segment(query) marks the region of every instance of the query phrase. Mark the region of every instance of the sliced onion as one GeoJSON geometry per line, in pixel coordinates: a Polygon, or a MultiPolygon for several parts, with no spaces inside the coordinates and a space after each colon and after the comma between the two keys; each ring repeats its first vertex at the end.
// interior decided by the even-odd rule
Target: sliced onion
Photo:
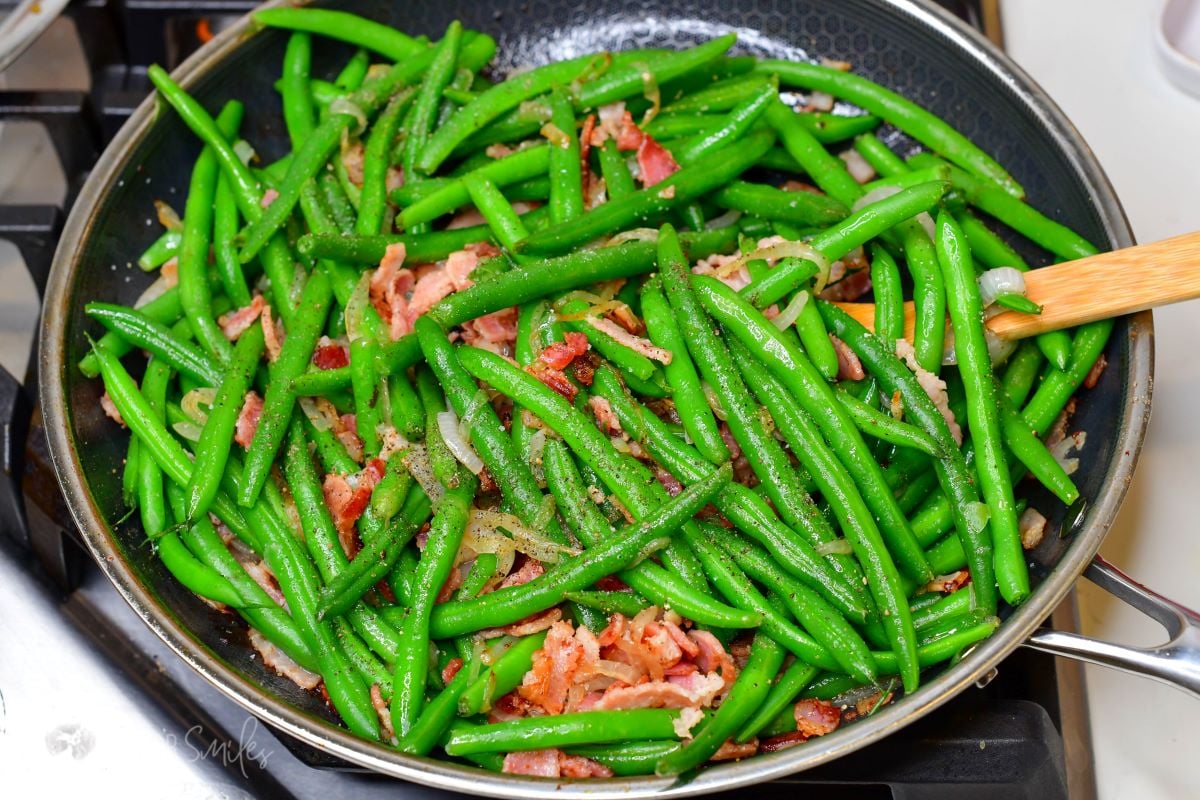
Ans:
{"type": "Polygon", "coordinates": [[[577,549],[559,544],[548,539],[542,534],[529,528],[514,515],[496,511],[474,509],[471,514],[468,532],[477,526],[481,529],[497,532],[502,529],[512,535],[511,544],[517,550],[544,563],[557,563],[563,555],[575,555],[579,553],[577,549]]]}
{"type": "Polygon", "coordinates": [[[965,505],[963,509],[963,516],[970,532],[975,533],[982,531],[989,521],[991,512],[989,507],[984,502],[972,502],[965,505]]]}
{"type": "Polygon", "coordinates": [[[168,230],[173,231],[177,231],[182,230],[183,224],[180,218],[171,206],[164,201],[157,199],[153,201],[155,206],[157,219],[162,226],[168,230]]]}
{"type": "Polygon", "coordinates": [[[822,556],[833,555],[850,555],[853,551],[851,544],[847,539],[839,538],[828,542],[819,544],[814,548],[817,553],[822,556]]]}
{"type": "Polygon", "coordinates": [[[1050,453],[1069,476],[1078,470],[1079,459],[1068,457],[1072,450],[1081,451],[1086,443],[1086,431],[1081,431],[1065,436],[1062,440],[1049,447],[1050,453]]]}
{"type": "Polygon", "coordinates": [[[785,308],[771,321],[779,331],[785,330],[795,323],[801,313],[806,305],[809,298],[809,293],[803,290],[796,293],[795,295],[785,308]]]}
{"type": "Polygon", "coordinates": [[[233,143],[233,150],[235,154],[244,165],[248,165],[253,160],[257,157],[254,147],[247,141],[243,139],[239,139],[233,143]]]}
{"type": "Polygon", "coordinates": [[[362,133],[366,128],[368,124],[368,120],[366,115],[362,108],[357,105],[346,96],[342,96],[333,100],[329,107],[329,114],[345,115],[353,117],[355,121],[355,127],[351,135],[357,136],[362,133]]]}
{"type": "Polygon", "coordinates": [[[194,443],[199,441],[202,435],[203,430],[201,426],[193,422],[184,420],[177,422],[172,425],[172,429],[178,434],[186,440],[194,443]]]}
{"type": "Polygon", "coordinates": [[[497,575],[504,577],[508,575],[511,570],[515,560],[516,547],[512,540],[496,529],[471,520],[468,525],[464,534],[462,547],[476,553],[491,553],[497,557],[497,575]]]}
{"type": "Polygon", "coordinates": [[[989,329],[985,328],[985,338],[987,343],[990,360],[994,366],[1003,364],[1018,346],[1018,342],[1000,337],[989,329]]]}
{"type": "Polygon", "coordinates": [[[813,262],[818,268],[814,290],[817,294],[824,289],[829,279],[830,262],[826,257],[806,242],[783,240],[764,247],[760,247],[719,268],[716,273],[719,277],[735,273],[749,261],[757,259],[767,260],[771,264],[785,257],[794,257],[813,262]]]}
{"type": "Polygon", "coordinates": [[[552,122],[547,122],[540,128],[540,134],[548,140],[551,145],[563,149],[567,149],[571,146],[572,140],[564,131],[552,122]]]}
{"type": "Polygon", "coordinates": [[[705,230],[713,230],[728,227],[736,223],[741,217],[743,212],[736,210],[729,210],[719,216],[707,221],[705,225],[705,230]]]}
{"type": "Polygon", "coordinates": [[[372,274],[368,271],[363,273],[346,303],[344,314],[345,327],[348,339],[352,342],[364,336],[363,319],[370,301],[369,291],[372,274]]]}
{"type": "Polygon", "coordinates": [[[314,429],[321,432],[333,429],[333,421],[322,410],[315,399],[311,397],[302,396],[298,400],[300,406],[303,412],[312,424],[314,429]]]}
{"type": "Polygon", "coordinates": [[[671,542],[670,537],[663,536],[653,539],[640,549],[629,566],[635,566],[658,551],[668,546],[671,542]]]}
{"type": "Polygon", "coordinates": [[[661,108],[661,90],[653,73],[647,69],[644,69],[641,75],[643,84],[643,97],[647,100],[651,102],[651,108],[647,110],[643,117],[641,124],[645,125],[652,121],[657,115],[661,108]]]}
{"type": "Polygon", "coordinates": [[[702,382],[702,387],[709,405],[715,416],[722,421],[727,421],[727,416],[724,407],[719,397],[711,385],[706,382],[702,382]]]}
{"type": "Polygon", "coordinates": [[[137,299],[132,307],[139,309],[162,296],[168,290],[177,284],[177,279],[164,274],[160,272],[158,276],[142,293],[137,299]]]}
{"type": "Polygon", "coordinates": [[[518,108],[518,115],[523,119],[530,121],[534,121],[547,122],[551,117],[551,110],[545,103],[537,101],[529,100],[521,102],[518,108]]]}
{"type": "Polygon", "coordinates": [[[848,149],[838,155],[845,162],[847,170],[850,174],[860,185],[868,182],[876,176],[875,170],[856,149],[848,149]]]}
{"type": "Polygon", "coordinates": [[[902,190],[899,186],[886,184],[877,187],[865,193],[853,203],[851,210],[857,212],[866,207],[895,195],[902,190]]]}
{"type": "Polygon", "coordinates": [[[813,91],[808,95],[809,106],[817,111],[828,112],[834,108],[834,97],[826,92],[817,91],[813,91]]]}
{"type": "Polygon", "coordinates": [[[484,465],[482,461],[466,439],[460,426],[457,417],[451,409],[436,414],[439,432],[451,453],[455,458],[474,474],[478,475],[483,469],[484,465]]]}
{"type": "Polygon", "coordinates": [[[635,228],[629,230],[623,231],[613,236],[605,242],[604,247],[612,247],[632,241],[657,241],[658,233],[657,229],[649,228],[635,228]]]}
{"type": "Polygon", "coordinates": [[[1026,292],[1026,284],[1022,271],[1012,267],[997,267],[986,271],[979,276],[978,280],[979,290],[984,306],[988,306],[994,303],[997,297],[1003,294],[1018,294],[1024,296],[1026,292]]]}
{"type": "Polygon", "coordinates": [[[545,428],[538,428],[531,436],[529,442],[529,460],[531,469],[540,486],[545,486],[543,456],[547,438],[545,428]]]}
{"type": "Polygon", "coordinates": [[[433,504],[443,496],[445,489],[435,477],[427,450],[423,444],[412,444],[402,458],[402,462],[433,504]]]}
{"type": "Polygon", "coordinates": [[[538,511],[532,521],[532,528],[537,531],[541,532],[545,531],[555,516],[556,512],[556,505],[553,495],[547,494],[543,499],[538,511]]]}
{"type": "Polygon", "coordinates": [[[180,407],[186,417],[202,426],[206,424],[210,410],[215,398],[217,390],[211,387],[203,387],[194,389],[188,392],[181,398],[180,407]]]}
{"type": "Polygon", "coordinates": [[[916,222],[922,226],[929,237],[931,241],[936,241],[936,226],[933,219],[929,213],[925,212],[920,212],[915,218],[916,222]]]}
{"type": "Polygon", "coordinates": [[[464,414],[459,423],[463,433],[463,438],[469,440],[474,425],[479,412],[490,403],[490,399],[487,393],[482,389],[478,389],[472,397],[470,405],[466,409],[464,414]]]}

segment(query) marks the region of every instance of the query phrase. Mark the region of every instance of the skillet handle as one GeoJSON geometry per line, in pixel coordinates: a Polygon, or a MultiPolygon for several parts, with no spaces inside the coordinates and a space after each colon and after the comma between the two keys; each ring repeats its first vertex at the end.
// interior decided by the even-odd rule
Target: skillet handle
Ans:
{"type": "Polygon", "coordinates": [[[1101,557],[1097,555],[1084,574],[1096,585],[1160,623],[1170,638],[1165,644],[1149,648],[1129,647],[1070,633],[1045,629],[1036,632],[1025,642],[1025,646],[1041,651],[1112,668],[1160,681],[1200,698],[1200,614],[1156,593],[1134,580],[1101,557]]]}

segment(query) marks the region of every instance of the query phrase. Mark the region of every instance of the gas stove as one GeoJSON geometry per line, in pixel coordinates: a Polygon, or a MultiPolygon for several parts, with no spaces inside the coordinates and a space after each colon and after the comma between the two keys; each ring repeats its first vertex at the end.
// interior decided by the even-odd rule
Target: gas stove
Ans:
{"type": "MultiPolygon", "coordinates": [[[[0,369],[0,451],[7,477],[0,484],[0,595],[0,746],[0,774],[52,797],[80,790],[121,791],[126,796],[311,798],[350,794],[362,798],[432,798],[452,795],[364,773],[264,727],[184,665],[131,611],[83,551],[57,488],[35,405],[35,360],[30,358],[21,383],[0,369]]],[[[27,169],[11,141],[0,150],[0,174],[16,173],[9,186],[0,186],[0,238],[15,245],[38,293],[42,291],[63,220],[98,153],[149,90],[144,68],[154,61],[172,67],[228,23],[255,5],[243,0],[77,0],[22,58],[0,76],[0,125],[29,121],[43,125],[53,158],[47,173],[61,185],[46,191],[41,171],[27,169]]],[[[958,798],[965,790],[974,798],[1087,798],[1095,795],[1082,669],[1031,651],[1018,651],[989,680],[879,744],[802,775],[727,795],[781,797],[809,791],[830,798],[958,798]]],[[[25,335],[35,315],[14,304],[0,324],[5,366],[20,371],[13,338],[25,335]]],[[[983,28],[993,3],[946,2],[946,6],[983,28]]],[[[1055,614],[1058,629],[1076,628],[1073,598],[1055,614]]],[[[6,285],[14,276],[0,268],[0,278],[6,285]]]]}

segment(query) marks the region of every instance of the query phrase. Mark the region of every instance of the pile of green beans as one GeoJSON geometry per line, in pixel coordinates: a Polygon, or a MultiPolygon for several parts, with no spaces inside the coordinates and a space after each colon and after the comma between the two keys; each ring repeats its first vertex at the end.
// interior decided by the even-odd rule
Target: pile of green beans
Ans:
{"type": "MultiPolygon", "coordinates": [[[[1060,260],[1096,252],[1087,240],[1024,203],[1019,184],[990,156],[934,115],[876,83],[833,67],[728,56],[733,34],[684,50],[589,54],[500,79],[487,71],[496,42],[454,21],[435,42],[342,11],[285,7],[256,11],[257,23],[288,35],[277,91],[291,153],[260,170],[247,165],[238,129],[263,130],[262,109],[206,108],[155,65],[149,80],[198,139],[181,219],[130,255],[148,273],[176,263],[178,283],[137,307],[88,302],[93,338],[79,370],[103,381],[107,404],[130,431],[123,494],[169,573],[187,590],[235,612],[299,668],[313,672],[348,729],[401,751],[504,770],[508,754],[551,749],[617,775],[681,775],[700,768],[726,746],[749,746],[795,730],[791,705],[867,686],[913,693],[930,670],[956,661],[996,628],[1002,604],[1019,605],[1030,593],[1016,482],[1027,473],[1069,506],[1081,493],[1042,440],[1104,352],[1112,321],[1039,335],[1001,363],[988,351],[977,272],[1003,266],[1031,269],[1009,243],[1020,235],[1060,260]],[[519,707],[555,640],[622,629],[621,618],[670,622],[748,656],[714,707],[577,710],[494,721],[492,709],[519,707]],[[836,259],[876,304],[873,332],[822,295],[836,259]],[[779,90],[823,91],[862,109],[849,117],[790,108],[779,90]],[[336,75],[313,70],[326,37],[357,48],[336,75]],[[903,159],[872,131],[888,124],[930,149],[903,159]],[[852,149],[879,177],[858,181],[838,154],[852,149]],[[918,320],[911,348],[902,345],[906,286],[918,320]]],[[[1003,306],[1039,314],[1022,296],[1008,296],[1003,306]]]]}

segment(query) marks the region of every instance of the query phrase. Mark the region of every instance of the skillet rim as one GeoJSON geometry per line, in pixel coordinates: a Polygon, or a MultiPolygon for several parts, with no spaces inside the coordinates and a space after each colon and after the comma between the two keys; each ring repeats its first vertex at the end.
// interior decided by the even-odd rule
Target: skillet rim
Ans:
{"type": "MultiPolygon", "coordinates": [[[[690,779],[626,778],[574,783],[495,774],[434,759],[406,756],[296,708],[235,672],[183,627],[125,561],[83,479],[83,470],[67,424],[65,383],[68,301],[80,267],[80,245],[88,238],[99,209],[130,153],[157,121],[157,100],[152,93],[137,109],[103,153],[84,186],[65,225],[48,282],[40,332],[40,396],[52,461],[68,507],[99,567],[149,628],[193,669],[242,708],[304,743],[377,772],[444,789],[492,796],[610,798],[694,796],[754,784],[810,769],[875,742],[929,713],[988,674],[1003,658],[1023,643],[1065,597],[1098,550],[1126,494],[1149,421],[1153,365],[1153,325],[1149,311],[1128,318],[1129,358],[1124,379],[1132,400],[1123,410],[1103,484],[1066,552],[1026,602],[990,637],[963,659],[908,696],[837,734],[793,749],[705,769],[690,779]]],[[[1133,245],[1131,229],[1108,180],[1089,147],[1062,112],[1019,66],[963,22],[926,0],[881,0],[894,13],[907,15],[961,49],[1024,102],[1086,186],[1112,247],[1133,245]]],[[[247,41],[255,29],[248,14],[184,62],[172,75],[185,89],[247,41]]],[[[272,0],[263,7],[288,5],[282,0],[272,0]]]]}

